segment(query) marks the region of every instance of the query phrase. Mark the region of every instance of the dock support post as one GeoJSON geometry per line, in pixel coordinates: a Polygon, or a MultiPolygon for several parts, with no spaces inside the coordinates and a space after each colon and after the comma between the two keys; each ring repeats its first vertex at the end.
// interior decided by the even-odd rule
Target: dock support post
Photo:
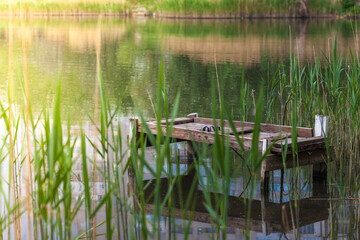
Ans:
{"type": "MultiPolygon", "coordinates": [[[[188,154],[192,156],[189,159],[188,163],[190,166],[193,162],[193,158],[198,158],[198,157],[194,148],[193,144],[195,144],[195,142],[189,141],[187,141],[188,149],[188,154]]],[[[187,118],[198,118],[199,113],[191,113],[187,115],[187,118]]]]}
{"type": "Polygon", "coordinates": [[[283,203],[283,199],[284,185],[283,187],[284,183],[284,169],[281,169],[281,173],[280,186],[280,203],[283,203]]]}
{"type": "MultiPolygon", "coordinates": [[[[139,140],[139,138],[138,123],[139,119],[134,117],[129,119],[129,130],[127,142],[128,142],[128,149],[130,149],[131,144],[135,144],[135,148],[136,147],[139,140]],[[133,141],[135,142],[132,142],[133,141]]],[[[129,179],[131,180],[133,177],[134,179],[133,170],[131,166],[130,166],[128,170],[127,169],[129,179]]],[[[129,151],[128,155],[129,159],[133,156],[131,156],[131,151],[129,151]]]]}
{"type": "Polygon", "coordinates": [[[322,136],[327,137],[328,133],[328,128],[329,116],[319,115],[315,115],[315,120],[314,133],[314,137],[317,137],[322,136]]]}
{"type": "MultiPolygon", "coordinates": [[[[328,130],[329,116],[319,115],[315,115],[315,116],[314,137],[318,137],[322,136],[327,137],[328,135],[328,130]]],[[[326,177],[327,171],[327,166],[324,158],[324,162],[322,162],[317,164],[313,164],[313,183],[316,179],[316,181],[321,181],[321,183],[326,185],[327,175],[326,177]]]]}
{"type": "MultiPolygon", "coordinates": [[[[266,163],[263,161],[261,165],[261,189],[264,190],[264,194],[267,195],[269,191],[269,171],[266,170],[266,163]]],[[[265,139],[261,142],[263,142],[262,147],[262,153],[263,155],[266,151],[268,147],[268,143],[266,139],[265,139]]]]}
{"type": "Polygon", "coordinates": [[[194,142],[190,141],[186,141],[187,145],[187,152],[188,156],[186,157],[188,158],[187,163],[189,167],[194,162],[194,158],[198,159],[198,157],[195,149],[193,145],[194,144],[195,144],[194,142]]]}
{"type": "Polygon", "coordinates": [[[269,224],[266,221],[267,216],[266,215],[267,204],[269,200],[267,195],[265,195],[262,191],[261,196],[261,211],[262,229],[262,233],[266,236],[270,234],[269,224]]]}
{"type": "Polygon", "coordinates": [[[266,164],[262,164],[261,169],[261,189],[265,191],[266,192],[268,191],[269,185],[269,177],[270,179],[269,171],[266,171],[266,164]]]}
{"type": "MultiPolygon", "coordinates": [[[[269,200],[269,192],[270,194],[269,186],[269,182],[270,178],[269,171],[267,171],[266,167],[266,163],[264,160],[261,164],[261,207],[262,227],[262,231],[264,235],[268,235],[269,234],[269,230],[268,225],[266,222],[266,206],[269,200]]],[[[268,147],[268,142],[265,138],[262,141],[262,155],[264,155],[268,147]]]]}
{"type": "Polygon", "coordinates": [[[139,136],[138,126],[138,122],[139,122],[138,118],[130,118],[129,123],[129,128],[128,143],[130,146],[130,141],[131,143],[133,137],[135,137],[135,144],[137,144],[140,134],[139,136]],[[135,135],[135,136],[133,135],[134,133],[135,135]]]}

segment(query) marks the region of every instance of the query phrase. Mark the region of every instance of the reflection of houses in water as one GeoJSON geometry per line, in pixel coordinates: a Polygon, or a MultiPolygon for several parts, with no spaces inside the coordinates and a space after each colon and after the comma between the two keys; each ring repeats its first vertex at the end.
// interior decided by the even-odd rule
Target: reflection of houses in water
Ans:
{"type": "MultiPolygon", "coordinates": [[[[294,231],[302,239],[322,239],[328,237],[333,223],[329,220],[330,214],[330,206],[326,186],[321,182],[308,183],[306,177],[306,171],[312,172],[305,168],[304,179],[299,188],[300,200],[294,201],[289,201],[292,185],[286,182],[281,186],[281,180],[277,171],[273,174],[268,195],[261,193],[259,183],[253,200],[238,197],[244,190],[246,179],[240,177],[233,179],[230,183],[227,225],[226,230],[227,234],[226,239],[247,239],[244,234],[246,227],[248,208],[247,202],[251,201],[252,207],[249,218],[251,239],[283,239],[285,234],[290,240],[295,238],[294,231]]],[[[217,230],[213,224],[214,220],[204,205],[206,200],[199,184],[190,200],[192,209],[184,214],[183,203],[189,196],[189,186],[195,181],[199,181],[195,172],[191,171],[182,176],[180,184],[176,184],[173,190],[176,196],[172,203],[174,207],[171,211],[165,206],[162,213],[160,230],[162,239],[176,235],[177,239],[182,239],[186,236],[190,239],[210,239],[217,230]],[[190,219],[192,224],[187,224],[190,219]]],[[[351,230],[349,229],[351,225],[350,220],[344,220],[336,223],[341,231],[336,232],[336,236],[347,236],[351,230]]],[[[151,221],[154,208],[154,200],[151,196],[145,207],[148,221],[151,221]]],[[[145,198],[152,195],[155,189],[155,181],[144,180],[144,185],[150,184],[144,191],[145,198]]],[[[206,168],[212,166],[210,157],[199,170],[202,179],[206,179],[206,168]]],[[[167,178],[161,178],[161,197],[168,189],[169,184],[167,178]]],[[[215,202],[215,195],[220,194],[212,192],[210,196],[215,202]]],[[[184,164],[186,173],[189,165],[184,164]]],[[[349,206],[343,206],[348,212],[349,206]]],[[[349,213],[344,213],[344,216],[349,216],[349,213]]],[[[147,157],[151,160],[152,154],[147,157]]],[[[185,156],[184,159],[192,159],[185,156]]],[[[186,146],[181,149],[188,149],[186,146]]],[[[141,227],[139,223],[137,229],[141,227]]],[[[187,155],[186,151],[182,152],[187,155]]]]}

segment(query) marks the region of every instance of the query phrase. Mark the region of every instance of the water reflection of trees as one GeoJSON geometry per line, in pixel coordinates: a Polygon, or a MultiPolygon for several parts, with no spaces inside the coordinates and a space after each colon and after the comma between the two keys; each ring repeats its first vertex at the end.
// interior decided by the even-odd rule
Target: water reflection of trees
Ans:
{"type": "MultiPolygon", "coordinates": [[[[291,21],[245,21],[241,22],[231,21],[164,21],[150,20],[146,21],[109,19],[105,18],[101,20],[101,64],[104,83],[114,104],[122,100],[123,111],[134,111],[134,100],[145,111],[147,116],[153,116],[149,95],[154,99],[157,85],[159,62],[164,60],[164,74],[167,81],[170,99],[177,91],[181,91],[181,101],[187,103],[180,106],[180,114],[186,114],[195,110],[204,115],[210,115],[210,89],[212,80],[216,77],[214,64],[215,55],[226,102],[236,111],[237,97],[240,90],[241,68],[245,66],[245,79],[250,85],[250,89],[258,89],[259,83],[273,72],[274,66],[281,62],[288,63],[290,50],[302,61],[313,61],[315,52],[321,59],[322,51],[327,54],[335,36],[341,30],[341,34],[337,35],[339,52],[347,53],[349,47],[355,49],[356,45],[352,36],[350,23],[344,22],[333,24],[333,22],[291,21]]],[[[93,97],[94,81],[89,81],[96,73],[96,59],[95,54],[97,19],[91,19],[30,19],[25,24],[25,30],[21,32],[19,19],[14,21],[15,45],[15,59],[19,58],[20,39],[25,39],[28,44],[30,84],[31,95],[41,103],[47,100],[52,92],[59,75],[62,80],[64,92],[63,103],[73,110],[73,115],[80,115],[88,111],[93,111],[93,97]]],[[[6,44],[8,37],[8,23],[5,19],[0,22],[0,35],[6,44]]],[[[7,56],[7,46],[3,44],[0,48],[1,56],[7,56]]],[[[0,84],[0,91],[6,91],[5,83],[3,80],[0,84]]],[[[4,58],[0,58],[0,62],[6,70],[7,63],[4,58]]],[[[0,69],[0,76],[7,79],[6,71],[0,69]]],[[[22,94],[19,89],[17,95],[22,94]]]]}

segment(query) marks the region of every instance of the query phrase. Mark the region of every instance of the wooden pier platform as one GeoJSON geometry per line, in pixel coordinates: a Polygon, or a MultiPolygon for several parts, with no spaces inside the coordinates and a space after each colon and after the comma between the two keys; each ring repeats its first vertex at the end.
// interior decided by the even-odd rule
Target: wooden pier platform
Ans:
{"type": "MultiPolygon", "coordinates": [[[[288,126],[269,124],[260,124],[260,134],[258,144],[258,150],[263,153],[270,150],[270,152],[262,163],[261,170],[261,188],[266,189],[269,182],[269,171],[313,164],[313,178],[326,179],[327,167],[327,155],[325,149],[325,139],[324,137],[327,133],[327,116],[316,116],[316,124],[315,129],[301,127],[297,127],[297,145],[298,155],[296,163],[293,161],[292,148],[292,126],[288,126]],[[288,145],[287,153],[284,167],[282,154],[285,148],[286,140],[288,145]]],[[[217,128],[220,136],[226,137],[226,140],[231,148],[249,150],[251,149],[253,140],[252,136],[255,124],[251,122],[232,121],[241,142],[239,143],[227,120],[216,120],[216,124],[214,127],[214,120],[210,118],[199,118],[197,113],[193,113],[185,117],[167,121],[162,119],[161,124],[162,132],[165,136],[168,128],[167,124],[174,123],[170,136],[172,138],[181,141],[187,141],[203,143],[214,144],[215,138],[215,128],[217,128]],[[219,128],[223,125],[223,129],[219,128]]],[[[137,140],[141,132],[145,134],[147,133],[138,119],[134,119],[133,124],[136,128],[137,140]]],[[[157,135],[158,133],[156,121],[148,121],[146,124],[152,134],[157,135]]]]}

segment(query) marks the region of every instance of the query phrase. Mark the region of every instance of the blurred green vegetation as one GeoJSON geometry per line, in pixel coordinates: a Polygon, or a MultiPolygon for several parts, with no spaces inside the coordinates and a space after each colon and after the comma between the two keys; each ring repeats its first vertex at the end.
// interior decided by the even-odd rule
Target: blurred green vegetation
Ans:
{"type": "MultiPolygon", "coordinates": [[[[189,14],[204,14],[208,15],[225,14],[263,15],[269,15],[273,14],[280,15],[288,15],[295,11],[296,0],[290,0],[286,1],[282,0],[221,0],[217,1],[213,0],[143,0],[91,1],[80,0],[76,1],[62,1],[58,0],[54,1],[19,1],[17,0],[10,3],[4,2],[0,3],[0,12],[6,12],[10,10],[17,12],[24,11],[29,13],[33,12],[44,13],[99,13],[103,12],[112,13],[119,13],[123,14],[127,13],[132,9],[140,7],[144,7],[150,12],[160,11],[166,13],[189,14]]],[[[358,8],[357,4],[355,0],[339,0],[335,1],[329,0],[309,0],[308,5],[311,14],[325,14],[348,13],[355,13],[358,8]]]]}
{"type": "MultiPolygon", "coordinates": [[[[291,13],[295,9],[296,1],[270,0],[258,0],[254,1],[246,0],[222,0],[218,1],[208,0],[163,0],[159,1],[149,0],[143,0],[139,2],[148,5],[151,3],[156,4],[159,10],[165,12],[187,14],[235,14],[258,15],[280,14],[286,15],[291,13]]],[[[322,0],[309,0],[309,10],[311,14],[316,14],[323,13],[332,14],[337,13],[340,6],[340,1],[322,0]]]]}
{"type": "Polygon", "coordinates": [[[84,12],[95,13],[105,12],[112,13],[125,13],[130,7],[130,3],[124,0],[122,1],[14,1],[10,3],[0,3],[0,12],[7,12],[9,11],[31,13],[35,12],[38,13],[64,13],[68,12],[73,13],[80,13],[84,12]]]}

